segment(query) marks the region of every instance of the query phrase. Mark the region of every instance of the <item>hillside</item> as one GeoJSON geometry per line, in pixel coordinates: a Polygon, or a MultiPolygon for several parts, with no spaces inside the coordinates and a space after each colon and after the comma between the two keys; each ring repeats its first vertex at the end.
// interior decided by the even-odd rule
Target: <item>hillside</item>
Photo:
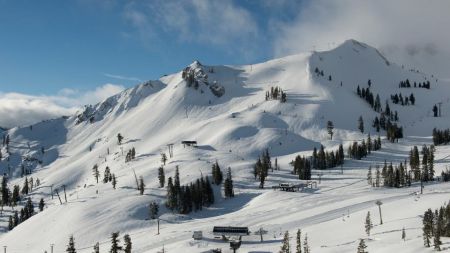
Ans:
{"type": "MultiPolygon", "coordinates": [[[[1,218],[0,245],[7,245],[9,252],[42,252],[54,244],[55,252],[64,252],[70,235],[74,235],[78,252],[92,252],[92,245],[101,241],[101,252],[108,252],[110,233],[118,231],[131,234],[134,252],[157,252],[164,246],[167,252],[204,252],[212,248],[221,248],[228,253],[228,244],[214,238],[211,233],[213,225],[231,225],[248,226],[253,232],[262,227],[269,231],[265,242],[261,243],[256,235],[245,238],[240,252],[278,252],[283,233],[287,229],[293,234],[299,228],[308,233],[312,252],[355,252],[359,238],[365,238],[363,218],[369,210],[376,224],[378,209],[373,202],[382,199],[385,224],[374,228],[373,234],[367,241],[369,252],[424,252],[420,217],[428,207],[437,208],[448,200],[450,185],[445,183],[429,183],[423,195],[415,195],[420,189],[418,184],[402,189],[373,188],[366,184],[367,166],[381,165],[385,160],[397,163],[406,160],[412,146],[431,145],[432,128],[447,128],[450,122],[446,112],[450,110],[450,84],[419,71],[407,70],[388,60],[372,47],[352,39],[329,51],[299,54],[252,65],[238,66],[209,66],[196,61],[181,71],[128,89],[96,105],[88,105],[72,116],[46,121],[27,127],[10,129],[6,133],[10,136],[9,156],[3,146],[0,170],[10,178],[9,185],[24,185],[23,168],[32,173],[28,177],[39,178],[41,184],[29,194],[36,205],[42,197],[47,204],[46,208],[8,232],[8,219],[14,210],[5,206],[1,218]],[[231,167],[236,197],[231,199],[222,198],[220,186],[214,186],[216,202],[211,207],[185,215],[174,214],[164,207],[166,188],[159,188],[158,169],[161,165],[161,153],[168,153],[167,144],[174,144],[174,155],[164,166],[166,177],[173,176],[178,165],[182,186],[191,183],[202,175],[211,175],[211,165],[217,160],[223,170],[231,167]],[[368,133],[383,138],[383,147],[361,160],[346,159],[343,168],[323,170],[318,189],[292,193],[273,191],[270,186],[283,182],[299,182],[289,163],[298,154],[311,155],[313,148],[337,149],[342,142],[345,152],[351,143],[366,138],[368,133]],[[370,79],[372,92],[379,95],[383,110],[388,99],[391,110],[397,111],[404,136],[398,143],[389,143],[384,130],[377,132],[371,123],[378,114],[356,93],[357,87],[367,88],[370,79]],[[253,176],[253,164],[266,147],[282,169],[268,174],[266,189],[260,189],[253,176]],[[102,178],[107,165],[117,178],[116,190],[108,183],[97,182],[91,171],[94,165],[98,166],[102,178]],[[161,234],[156,236],[156,222],[148,219],[148,204],[153,201],[160,203],[161,234]],[[409,96],[413,92],[416,100],[414,105],[402,106],[391,103],[390,96],[399,93],[409,96]],[[280,87],[287,95],[286,103],[264,99],[271,87],[280,87]],[[407,80],[418,83],[431,82],[431,88],[399,88],[399,82],[407,80]],[[50,194],[51,187],[62,195],[64,185],[67,192],[67,203],[60,204],[58,198],[50,194]],[[136,190],[135,175],[142,176],[146,185],[143,196],[136,190]],[[194,230],[202,230],[207,239],[195,243],[191,238],[194,230]],[[442,101],[442,117],[433,117],[432,106],[442,101]],[[133,147],[137,158],[125,163],[125,154],[133,147]],[[327,121],[332,121],[335,127],[332,141],[327,132],[327,121]],[[184,147],[180,141],[197,141],[198,147],[184,147]],[[365,128],[364,134],[358,130],[358,119],[363,116],[365,128]],[[400,240],[402,226],[407,228],[407,241],[400,240]],[[120,146],[116,137],[119,133],[125,137],[120,146]]],[[[436,148],[436,175],[447,165],[449,147],[436,148]]],[[[313,171],[313,179],[318,180],[319,171],[313,171]]]]}

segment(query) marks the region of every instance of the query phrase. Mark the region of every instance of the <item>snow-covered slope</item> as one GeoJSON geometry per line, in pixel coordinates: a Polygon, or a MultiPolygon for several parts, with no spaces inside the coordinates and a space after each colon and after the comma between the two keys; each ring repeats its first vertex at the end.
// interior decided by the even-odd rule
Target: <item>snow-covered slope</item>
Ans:
{"type": "MultiPolygon", "coordinates": [[[[269,230],[268,241],[261,243],[251,237],[242,246],[243,252],[276,252],[280,245],[280,231],[302,229],[309,234],[313,252],[353,252],[358,238],[364,237],[363,220],[367,210],[375,212],[374,200],[384,200],[387,225],[374,228],[376,234],[369,243],[370,252],[396,251],[401,252],[422,252],[419,215],[431,205],[439,206],[446,200],[450,186],[445,184],[432,185],[420,199],[410,194],[418,189],[371,189],[365,182],[368,164],[380,164],[383,160],[403,161],[412,145],[429,144],[432,127],[447,128],[450,121],[445,114],[449,109],[450,85],[420,72],[407,70],[387,60],[374,48],[350,39],[332,51],[305,53],[247,66],[207,66],[195,61],[182,71],[126,90],[96,105],[87,106],[71,117],[46,121],[29,127],[9,129],[11,155],[0,162],[0,171],[11,177],[10,185],[23,184],[22,165],[41,181],[41,185],[34,190],[30,196],[36,204],[41,197],[47,202],[47,208],[0,237],[0,245],[7,245],[11,252],[41,252],[54,243],[56,252],[63,252],[70,236],[74,235],[79,252],[90,252],[95,242],[102,242],[101,252],[107,252],[109,236],[114,231],[132,235],[134,252],[156,252],[164,245],[171,252],[203,252],[210,248],[228,248],[226,244],[214,239],[209,233],[214,225],[247,225],[254,231],[262,227],[269,230]],[[263,149],[268,148],[272,156],[278,158],[282,170],[269,175],[267,185],[296,180],[288,163],[299,153],[309,154],[313,148],[322,145],[331,148],[365,138],[367,133],[377,134],[370,124],[377,114],[356,93],[357,86],[366,87],[370,78],[372,92],[379,94],[383,105],[395,92],[409,95],[412,91],[417,99],[414,106],[390,105],[392,110],[397,110],[407,138],[396,144],[384,143],[383,149],[362,161],[346,161],[343,176],[334,170],[325,171],[321,185],[316,192],[285,193],[259,188],[252,175],[252,164],[263,149]],[[166,191],[158,187],[157,176],[161,152],[167,152],[167,145],[174,143],[174,155],[165,167],[167,176],[173,176],[176,165],[180,167],[181,184],[188,184],[202,175],[210,174],[211,163],[217,160],[223,168],[231,167],[236,188],[236,199],[220,198],[220,188],[216,188],[216,204],[202,211],[185,216],[171,214],[163,207],[166,191]],[[96,163],[102,173],[107,165],[118,178],[117,190],[109,184],[96,183],[91,170],[96,163]],[[148,204],[152,201],[161,202],[162,226],[161,235],[155,236],[156,222],[148,220],[148,204]],[[287,103],[264,99],[271,86],[280,86],[287,94],[287,103]],[[431,81],[431,90],[418,88],[400,89],[397,83],[407,79],[418,82],[431,81]],[[66,186],[68,203],[60,204],[58,198],[50,196],[50,186],[60,190],[66,186]],[[136,189],[134,172],[145,179],[146,187],[142,197],[136,189]],[[200,243],[190,240],[193,230],[203,230],[209,239],[200,243]],[[443,117],[433,119],[431,109],[437,102],[442,102],[443,117]],[[398,241],[402,225],[411,230],[410,241],[398,241]],[[334,140],[329,140],[325,124],[329,119],[335,124],[334,140]],[[125,164],[125,153],[133,147],[137,150],[136,159],[125,164]],[[358,117],[363,115],[366,133],[362,135],[357,128],[358,117]],[[196,140],[198,148],[182,147],[183,140],[196,140]],[[125,137],[122,145],[117,145],[117,133],[125,137]],[[323,76],[315,74],[316,68],[324,72],[323,76]],[[404,206],[411,206],[400,212],[395,211],[404,206]],[[345,234],[337,230],[345,227],[345,234]]],[[[442,158],[437,169],[444,168],[447,160],[444,149],[438,148],[437,158],[442,158]]],[[[12,210],[5,208],[0,223],[5,227],[12,210]]]]}

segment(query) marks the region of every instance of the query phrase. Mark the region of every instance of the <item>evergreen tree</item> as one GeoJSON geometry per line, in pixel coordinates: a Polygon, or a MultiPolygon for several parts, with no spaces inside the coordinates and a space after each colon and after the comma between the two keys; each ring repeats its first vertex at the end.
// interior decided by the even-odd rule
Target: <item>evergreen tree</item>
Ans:
{"type": "Polygon", "coordinates": [[[115,189],[116,189],[117,182],[117,178],[116,178],[115,174],[111,174],[112,178],[111,182],[114,190],[115,189]]]}
{"type": "Polygon", "coordinates": [[[228,168],[227,174],[226,177],[224,184],[224,194],[226,198],[234,197],[233,181],[232,179],[231,168],[228,168]]]}
{"type": "Polygon", "coordinates": [[[290,240],[289,236],[289,232],[287,230],[284,235],[283,242],[282,240],[282,245],[280,250],[279,253],[291,253],[290,249],[290,245],[289,240],[290,240]]]}
{"type": "Polygon", "coordinates": [[[296,252],[294,253],[302,253],[301,237],[301,230],[299,229],[297,230],[296,243],[296,252]]]}
{"type": "Polygon", "coordinates": [[[93,253],[100,253],[100,251],[99,242],[98,242],[94,245],[94,249],[93,247],[94,250],[93,253]]]}
{"type": "Polygon", "coordinates": [[[24,183],[24,184],[21,191],[22,194],[27,195],[29,192],[28,178],[26,176],[24,183]]]}
{"type": "Polygon", "coordinates": [[[334,127],[332,121],[328,121],[327,124],[327,129],[329,136],[330,134],[330,139],[332,140],[333,135],[333,131],[334,127]]]}
{"type": "Polygon", "coordinates": [[[305,236],[303,246],[303,253],[311,253],[310,250],[308,242],[308,238],[306,233],[305,236]]]}
{"type": "Polygon", "coordinates": [[[131,237],[127,234],[124,237],[124,253],[131,253],[132,247],[131,237]]]}
{"type": "Polygon", "coordinates": [[[139,189],[140,195],[143,195],[144,193],[145,187],[144,180],[142,176],[140,176],[139,179],[139,189]]]}
{"type": "Polygon", "coordinates": [[[117,136],[118,142],[118,144],[121,145],[122,143],[123,137],[119,132],[117,136]]]}
{"type": "Polygon", "coordinates": [[[429,209],[424,213],[423,220],[423,235],[424,243],[425,247],[430,247],[431,245],[431,239],[433,232],[433,213],[431,209],[429,209]]]}
{"type": "Polygon", "coordinates": [[[97,164],[95,164],[92,170],[93,172],[93,174],[96,180],[97,184],[98,184],[100,174],[98,168],[97,164]]]}
{"type": "Polygon", "coordinates": [[[371,221],[370,215],[370,211],[369,211],[366,216],[365,223],[365,230],[367,235],[370,236],[370,232],[373,227],[373,225],[371,221]]]}
{"type": "Polygon", "coordinates": [[[174,186],[172,182],[172,178],[170,177],[168,178],[167,191],[167,198],[166,205],[169,210],[173,211],[176,207],[177,203],[176,194],[174,186]]]}
{"type": "Polygon", "coordinates": [[[365,244],[365,243],[364,239],[360,239],[359,245],[358,246],[357,253],[368,253],[365,249],[368,247],[365,244]]]}
{"type": "Polygon", "coordinates": [[[163,188],[165,185],[165,176],[164,169],[161,165],[161,167],[159,167],[158,172],[158,176],[160,188],[163,188]]]}
{"type": "Polygon", "coordinates": [[[216,185],[220,185],[222,183],[223,179],[223,175],[221,171],[220,167],[217,161],[212,165],[212,179],[214,184],[216,185]]]}
{"type": "Polygon", "coordinates": [[[360,116],[358,120],[358,129],[362,132],[360,133],[364,133],[364,124],[362,116],[360,116]]]}
{"type": "Polygon", "coordinates": [[[373,184],[372,175],[372,170],[370,165],[369,167],[367,177],[367,181],[369,185],[372,185],[373,184]]]}
{"type": "Polygon", "coordinates": [[[123,250],[121,246],[119,246],[120,242],[119,236],[119,232],[113,232],[111,236],[111,246],[110,253],[117,253],[123,250]]]}
{"type": "Polygon", "coordinates": [[[14,227],[13,217],[11,214],[9,217],[8,226],[8,230],[10,230],[11,231],[14,227]]]}
{"type": "Polygon", "coordinates": [[[166,165],[167,159],[167,157],[165,153],[161,153],[161,163],[162,161],[163,165],[166,165]]]}
{"type": "Polygon", "coordinates": [[[43,198],[41,198],[39,204],[39,208],[40,212],[42,212],[45,206],[45,203],[43,198]]]}
{"type": "Polygon", "coordinates": [[[73,236],[70,236],[69,240],[69,244],[67,245],[66,252],[71,253],[76,253],[74,238],[73,236]]]}
{"type": "Polygon", "coordinates": [[[150,219],[156,219],[158,215],[159,209],[159,205],[155,202],[151,202],[149,206],[149,213],[150,219]]]}
{"type": "Polygon", "coordinates": [[[20,200],[20,187],[18,185],[14,185],[13,189],[12,198],[12,205],[15,206],[20,200]]]}

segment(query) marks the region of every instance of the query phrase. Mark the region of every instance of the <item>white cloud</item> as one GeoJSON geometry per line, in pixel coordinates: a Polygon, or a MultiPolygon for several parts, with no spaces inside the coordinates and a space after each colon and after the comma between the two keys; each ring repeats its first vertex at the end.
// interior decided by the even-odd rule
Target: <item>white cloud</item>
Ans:
{"type": "Polygon", "coordinates": [[[119,75],[111,74],[107,73],[103,73],[104,76],[115,79],[121,80],[132,81],[143,82],[142,80],[136,77],[131,77],[119,75]]]}
{"type": "Polygon", "coordinates": [[[21,126],[35,123],[42,120],[54,118],[66,115],[70,115],[76,111],[81,106],[87,104],[93,104],[101,101],[125,89],[122,85],[106,84],[93,90],[82,92],[71,89],[62,89],[55,95],[31,95],[16,93],[0,93],[0,126],[9,128],[16,126],[21,126]]]}
{"type": "Polygon", "coordinates": [[[450,8],[450,1],[440,0],[431,1],[411,0],[374,0],[370,1],[348,0],[337,1],[315,0],[303,5],[295,21],[289,22],[272,21],[276,28],[272,30],[275,34],[274,53],[278,56],[296,53],[303,51],[327,49],[350,38],[360,40],[378,48],[390,58],[398,63],[417,67],[427,72],[436,73],[442,76],[450,77],[447,67],[450,62],[450,33],[446,32],[450,23],[450,16],[448,12],[450,8]]]}
{"type": "Polygon", "coordinates": [[[140,3],[132,2],[126,6],[123,16],[132,26],[136,28],[142,38],[148,43],[158,39],[158,33],[162,32],[174,37],[178,40],[212,45],[224,48],[230,51],[237,50],[242,52],[246,51],[251,52],[253,47],[249,47],[250,43],[254,41],[258,37],[259,29],[257,24],[249,11],[235,4],[231,1],[215,1],[193,0],[182,1],[164,0],[155,1],[140,3]]]}

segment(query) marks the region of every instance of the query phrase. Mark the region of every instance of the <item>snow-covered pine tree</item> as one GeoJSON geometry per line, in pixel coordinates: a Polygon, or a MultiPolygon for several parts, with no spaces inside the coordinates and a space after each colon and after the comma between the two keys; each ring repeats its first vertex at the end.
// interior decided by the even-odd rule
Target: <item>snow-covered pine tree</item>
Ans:
{"type": "Polygon", "coordinates": [[[151,202],[149,206],[149,213],[150,219],[156,219],[158,215],[159,209],[159,205],[155,202],[151,202]]]}
{"type": "Polygon", "coordinates": [[[66,252],[69,253],[76,253],[75,244],[74,237],[72,236],[74,235],[70,236],[69,240],[69,244],[67,245],[66,252]]]}
{"type": "Polygon", "coordinates": [[[327,124],[327,131],[330,136],[331,141],[334,133],[333,132],[334,126],[332,121],[328,121],[327,124]]]}
{"type": "Polygon", "coordinates": [[[365,243],[364,239],[360,239],[360,241],[357,249],[357,253],[369,253],[365,250],[367,247],[365,243]]]}
{"type": "Polygon", "coordinates": [[[113,232],[111,236],[111,246],[110,253],[118,253],[123,250],[121,246],[119,246],[120,242],[119,236],[119,232],[113,232]]]}
{"type": "Polygon", "coordinates": [[[131,253],[132,247],[131,237],[127,234],[124,237],[124,250],[123,248],[124,253],[131,253]]]}
{"type": "Polygon", "coordinates": [[[93,250],[94,250],[93,253],[100,253],[100,251],[99,242],[98,242],[94,245],[93,250]]]}
{"type": "Polygon", "coordinates": [[[373,226],[373,225],[371,221],[370,215],[370,211],[369,211],[366,216],[365,223],[365,231],[368,236],[370,236],[370,232],[373,226]]]}
{"type": "Polygon", "coordinates": [[[162,161],[163,165],[166,165],[167,159],[167,157],[165,153],[161,153],[161,163],[162,161]]]}
{"type": "Polygon", "coordinates": [[[303,245],[303,253],[311,253],[310,248],[308,242],[308,237],[306,232],[303,245]]]}
{"type": "Polygon", "coordinates": [[[291,253],[290,249],[290,245],[289,240],[290,240],[289,235],[289,231],[286,231],[284,235],[281,248],[279,252],[280,253],[291,253]]]}
{"type": "Polygon", "coordinates": [[[98,165],[96,164],[95,164],[92,169],[94,177],[95,177],[97,184],[98,184],[100,174],[98,169],[98,165]]]}
{"type": "Polygon", "coordinates": [[[297,230],[296,239],[296,252],[294,253],[302,253],[301,237],[301,230],[299,229],[297,230]]]}

